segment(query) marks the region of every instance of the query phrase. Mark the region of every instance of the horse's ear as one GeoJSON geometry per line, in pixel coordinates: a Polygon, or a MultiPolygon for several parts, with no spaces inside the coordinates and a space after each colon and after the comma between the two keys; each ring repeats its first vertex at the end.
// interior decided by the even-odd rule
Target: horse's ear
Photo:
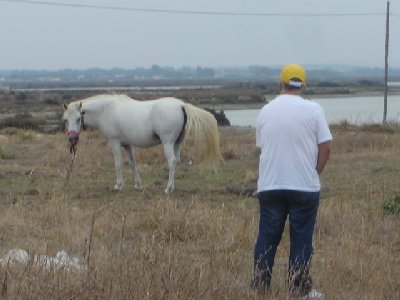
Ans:
{"type": "Polygon", "coordinates": [[[63,105],[65,111],[66,109],[67,111],[68,106],[65,102],[63,105]]]}
{"type": "Polygon", "coordinates": [[[82,116],[83,115],[85,114],[85,111],[82,110],[82,102],[80,102],[79,106],[79,110],[82,116]]]}

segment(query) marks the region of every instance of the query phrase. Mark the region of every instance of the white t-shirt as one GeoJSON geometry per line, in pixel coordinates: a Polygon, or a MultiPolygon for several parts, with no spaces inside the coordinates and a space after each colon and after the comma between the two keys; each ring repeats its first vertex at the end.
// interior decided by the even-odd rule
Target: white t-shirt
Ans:
{"type": "Polygon", "coordinates": [[[257,119],[256,134],[256,146],[261,149],[259,168],[258,192],[277,189],[292,190],[315,192],[320,190],[320,183],[318,174],[316,170],[318,155],[318,144],[332,140],[332,136],[330,131],[322,108],[318,103],[306,100],[299,96],[283,94],[277,97],[262,108],[257,119]]]}

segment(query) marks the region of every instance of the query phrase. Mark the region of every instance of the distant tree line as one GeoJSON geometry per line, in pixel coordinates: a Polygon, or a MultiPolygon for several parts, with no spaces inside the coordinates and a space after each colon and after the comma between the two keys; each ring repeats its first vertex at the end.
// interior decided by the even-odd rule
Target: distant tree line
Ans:
{"type": "MultiPolygon", "coordinates": [[[[81,70],[75,69],[49,70],[0,70],[0,86],[9,83],[27,82],[34,83],[83,83],[88,84],[109,82],[107,83],[121,83],[141,81],[168,80],[172,81],[183,80],[262,80],[277,81],[281,67],[270,67],[258,66],[219,68],[201,67],[165,67],[157,65],[153,65],[148,68],[140,67],[132,69],[115,68],[109,69],[94,68],[81,70]]],[[[308,78],[313,81],[317,81],[326,82],[334,80],[344,80],[348,79],[365,80],[364,84],[372,80],[382,80],[384,73],[383,68],[350,67],[328,66],[307,67],[308,73],[308,78]]],[[[400,81],[400,69],[389,69],[389,76],[390,80],[395,81],[400,81]]]]}

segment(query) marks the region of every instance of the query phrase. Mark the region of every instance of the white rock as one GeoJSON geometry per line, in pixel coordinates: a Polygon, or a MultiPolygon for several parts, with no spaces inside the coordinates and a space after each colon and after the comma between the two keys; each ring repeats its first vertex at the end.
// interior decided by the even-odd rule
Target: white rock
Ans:
{"type": "MultiPolygon", "coordinates": [[[[75,257],[71,257],[65,250],[62,250],[57,253],[55,257],[48,256],[44,255],[35,255],[33,258],[34,263],[41,267],[48,268],[64,268],[68,270],[73,269],[80,270],[85,269],[84,265],[80,264],[79,259],[75,257]]],[[[27,264],[30,258],[32,258],[25,250],[19,249],[12,249],[2,258],[0,258],[0,263],[4,266],[8,264],[13,264],[16,262],[24,264],[27,264]]]]}
{"type": "Polygon", "coordinates": [[[29,258],[29,254],[24,250],[20,249],[12,249],[2,258],[0,258],[0,263],[4,266],[8,264],[9,263],[11,264],[16,262],[23,263],[27,263],[29,258]]]}

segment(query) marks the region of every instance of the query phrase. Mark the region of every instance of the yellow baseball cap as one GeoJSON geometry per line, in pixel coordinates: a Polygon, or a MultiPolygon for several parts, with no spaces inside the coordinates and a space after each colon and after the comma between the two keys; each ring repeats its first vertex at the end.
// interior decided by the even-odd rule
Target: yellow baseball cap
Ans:
{"type": "Polygon", "coordinates": [[[306,74],[305,69],[301,66],[297,64],[286,64],[282,69],[280,76],[280,80],[284,83],[294,87],[298,87],[299,88],[303,86],[306,86],[306,74]]]}

